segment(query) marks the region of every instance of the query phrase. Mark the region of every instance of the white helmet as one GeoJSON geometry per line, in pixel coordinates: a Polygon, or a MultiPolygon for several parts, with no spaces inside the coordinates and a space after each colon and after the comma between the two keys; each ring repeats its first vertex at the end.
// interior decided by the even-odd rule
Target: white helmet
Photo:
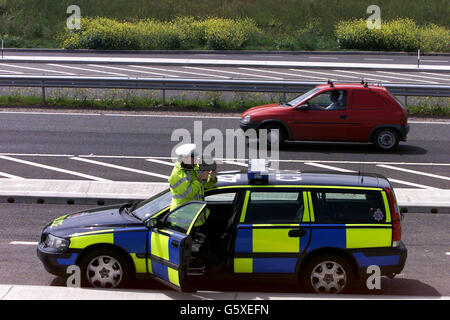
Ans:
{"type": "Polygon", "coordinates": [[[178,160],[183,162],[187,164],[192,164],[191,161],[191,157],[197,157],[196,146],[195,144],[185,144],[176,148],[175,153],[177,157],[178,160]]]}

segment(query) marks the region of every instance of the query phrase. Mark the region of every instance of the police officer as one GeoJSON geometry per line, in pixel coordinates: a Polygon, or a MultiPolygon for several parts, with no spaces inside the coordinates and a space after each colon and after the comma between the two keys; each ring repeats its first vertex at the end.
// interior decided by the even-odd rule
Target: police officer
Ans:
{"type": "Polygon", "coordinates": [[[187,202],[195,200],[204,201],[204,190],[214,187],[217,183],[217,171],[209,171],[199,172],[199,165],[195,164],[196,154],[195,150],[196,146],[195,144],[185,144],[180,146],[175,150],[178,160],[175,165],[169,179],[170,189],[172,193],[172,200],[170,210],[172,211],[177,207],[187,202]]]}

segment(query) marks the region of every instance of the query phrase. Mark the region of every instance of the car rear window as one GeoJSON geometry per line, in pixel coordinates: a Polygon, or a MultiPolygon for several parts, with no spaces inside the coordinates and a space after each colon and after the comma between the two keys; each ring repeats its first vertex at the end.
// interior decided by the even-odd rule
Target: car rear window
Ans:
{"type": "Polygon", "coordinates": [[[303,200],[302,193],[298,192],[264,192],[252,191],[250,196],[246,211],[244,223],[251,224],[259,224],[296,223],[300,223],[303,212],[303,200]]]}
{"type": "Polygon", "coordinates": [[[386,214],[382,194],[378,191],[367,190],[349,191],[323,190],[325,191],[315,191],[311,192],[314,209],[314,214],[316,222],[321,223],[384,223],[386,220],[386,214]]]}
{"type": "Polygon", "coordinates": [[[358,110],[367,109],[382,109],[386,108],[386,103],[382,97],[377,94],[367,90],[354,90],[352,94],[352,109],[358,110]]]}

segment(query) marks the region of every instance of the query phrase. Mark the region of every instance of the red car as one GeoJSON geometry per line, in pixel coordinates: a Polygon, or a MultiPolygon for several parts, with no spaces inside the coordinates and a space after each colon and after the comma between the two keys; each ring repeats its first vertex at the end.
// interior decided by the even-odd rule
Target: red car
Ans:
{"type": "Polygon", "coordinates": [[[379,150],[388,151],[395,149],[401,141],[406,141],[409,130],[408,119],[408,110],[382,86],[370,85],[366,83],[356,84],[335,84],[331,82],[327,84],[319,85],[302,95],[286,103],[269,104],[252,108],[243,113],[240,122],[240,126],[244,131],[250,129],[268,129],[268,144],[277,139],[280,145],[286,140],[321,141],[366,142],[372,142],[379,150]]]}

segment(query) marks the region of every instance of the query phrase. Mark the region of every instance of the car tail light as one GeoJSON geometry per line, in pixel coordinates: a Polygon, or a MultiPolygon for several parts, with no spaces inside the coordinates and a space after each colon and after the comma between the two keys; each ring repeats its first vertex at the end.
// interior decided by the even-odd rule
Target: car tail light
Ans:
{"type": "Polygon", "coordinates": [[[392,246],[394,247],[398,245],[398,243],[401,239],[401,218],[394,191],[389,188],[385,188],[386,193],[388,198],[391,215],[393,227],[392,236],[392,246]]]}

